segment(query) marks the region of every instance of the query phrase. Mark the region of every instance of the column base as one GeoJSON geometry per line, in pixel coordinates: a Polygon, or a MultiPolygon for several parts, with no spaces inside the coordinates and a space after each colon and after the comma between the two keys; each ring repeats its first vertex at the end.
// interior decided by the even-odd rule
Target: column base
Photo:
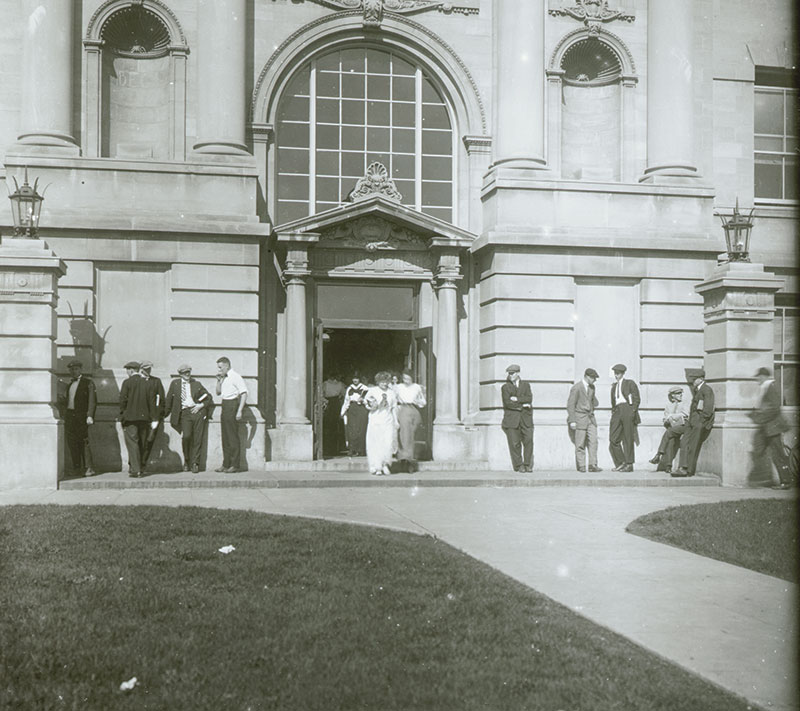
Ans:
{"type": "Polygon", "coordinates": [[[646,183],[656,185],[696,185],[697,181],[703,178],[698,172],[696,167],[686,164],[677,164],[662,165],[646,168],[643,174],[639,179],[639,183],[646,183]]]}
{"type": "Polygon", "coordinates": [[[18,489],[56,489],[63,473],[64,445],[63,423],[54,419],[40,420],[0,420],[0,452],[4,453],[4,461],[0,471],[0,491],[18,489]]]}
{"type": "Polygon", "coordinates": [[[484,451],[483,432],[481,428],[459,424],[446,424],[434,423],[432,441],[432,459],[436,462],[459,461],[473,461],[485,459],[484,451]]]}
{"type": "Polygon", "coordinates": [[[75,139],[71,135],[58,132],[32,132],[19,135],[16,142],[8,151],[8,155],[49,155],[68,156],[72,157],[81,155],[81,150],[75,139]]]}
{"type": "Polygon", "coordinates": [[[217,159],[221,161],[232,158],[248,158],[253,159],[252,155],[245,144],[235,141],[210,141],[195,143],[193,147],[193,153],[199,155],[204,160],[212,160],[217,159]]]}
{"type": "Polygon", "coordinates": [[[717,413],[715,425],[702,447],[696,471],[720,475],[723,486],[738,487],[747,487],[751,462],[752,440],[757,426],[742,413],[736,412],[717,413]]]}
{"type": "Polygon", "coordinates": [[[300,424],[280,423],[277,428],[267,429],[267,439],[265,456],[268,461],[313,461],[313,430],[311,424],[300,424]]]}

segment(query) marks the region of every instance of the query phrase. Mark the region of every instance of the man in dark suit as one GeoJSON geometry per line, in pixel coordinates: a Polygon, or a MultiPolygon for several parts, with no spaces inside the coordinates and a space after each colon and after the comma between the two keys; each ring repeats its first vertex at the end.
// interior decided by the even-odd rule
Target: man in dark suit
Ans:
{"type": "Polygon", "coordinates": [[[502,423],[502,429],[506,435],[513,468],[518,472],[531,472],[533,463],[533,433],[532,410],[532,394],[530,384],[520,379],[520,365],[512,364],[506,369],[507,379],[501,389],[501,393],[504,412],[502,423]]]}
{"type": "Polygon", "coordinates": [[[145,446],[150,432],[158,422],[152,399],[148,395],[146,384],[140,375],[140,363],[131,361],[124,365],[129,377],[123,382],[120,391],[120,417],[128,453],[129,467],[129,476],[137,478],[143,476],[145,446]]]}
{"type": "Polygon", "coordinates": [[[66,390],[60,399],[59,404],[64,419],[65,437],[71,465],[67,473],[73,476],[91,476],[95,474],[89,443],[89,426],[93,425],[97,402],[95,385],[91,379],[82,374],[82,362],[74,358],[68,365],[71,378],[66,390]]]}
{"type": "Polygon", "coordinates": [[[689,369],[686,374],[691,383],[693,395],[691,404],[688,424],[686,432],[681,439],[680,462],[680,468],[670,475],[674,477],[690,477],[695,475],[698,458],[703,443],[710,433],[714,423],[715,415],[714,392],[705,381],[705,371],[701,369],[689,369]]]}
{"type": "Polygon", "coordinates": [[[184,471],[200,472],[200,457],[205,434],[207,418],[213,398],[200,382],[191,377],[191,365],[183,364],[178,369],[179,378],[172,380],[166,395],[165,411],[169,416],[173,429],[182,434],[182,446],[184,457],[184,471]]]}
{"type": "Polygon", "coordinates": [[[615,382],[611,387],[611,400],[612,410],[609,431],[609,448],[614,464],[613,471],[624,472],[632,472],[635,459],[634,445],[638,440],[637,426],[641,422],[638,410],[640,403],[640,396],[638,387],[635,381],[623,378],[627,369],[624,364],[615,364],[612,369],[614,373],[615,382]]]}
{"type": "Polygon", "coordinates": [[[146,360],[141,362],[139,374],[144,382],[148,397],[152,403],[152,410],[155,414],[142,451],[142,471],[146,469],[159,427],[164,418],[165,406],[165,393],[163,385],[160,379],[151,374],[153,363],[146,360]]]}
{"type": "Polygon", "coordinates": [[[748,479],[751,486],[768,486],[772,484],[771,458],[779,475],[780,483],[771,488],[786,490],[793,484],[789,464],[789,460],[783,445],[782,434],[788,430],[789,426],[781,412],[781,395],[768,368],[762,367],[754,374],[760,385],[756,405],[748,415],[757,425],[752,444],[752,463],[748,479]]]}
{"type": "Polygon", "coordinates": [[[594,384],[599,376],[593,368],[587,368],[582,380],[573,385],[568,396],[567,406],[569,435],[575,446],[576,460],[576,467],[578,471],[586,471],[586,450],[588,444],[589,461],[588,472],[599,472],[603,470],[598,467],[597,456],[597,427],[594,411],[598,404],[594,384]]]}

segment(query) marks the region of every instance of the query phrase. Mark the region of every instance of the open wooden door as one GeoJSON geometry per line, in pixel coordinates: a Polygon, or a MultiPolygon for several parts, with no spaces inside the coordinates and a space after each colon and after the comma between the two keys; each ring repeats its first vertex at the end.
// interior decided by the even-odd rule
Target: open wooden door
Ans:
{"type": "Polygon", "coordinates": [[[315,319],[314,324],[313,382],[312,389],[312,397],[314,452],[314,459],[323,460],[323,407],[325,400],[323,393],[323,366],[324,328],[322,323],[319,319],[315,319]]]}
{"type": "Polygon", "coordinates": [[[435,366],[433,361],[432,344],[432,328],[428,327],[412,331],[407,362],[407,368],[413,372],[415,381],[423,387],[427,401],[427,406],[421,410],[422,424],[416,433],[415,450],[415,458],[419,460],[431,460],[432,433],[435,399],[435,366]]]}

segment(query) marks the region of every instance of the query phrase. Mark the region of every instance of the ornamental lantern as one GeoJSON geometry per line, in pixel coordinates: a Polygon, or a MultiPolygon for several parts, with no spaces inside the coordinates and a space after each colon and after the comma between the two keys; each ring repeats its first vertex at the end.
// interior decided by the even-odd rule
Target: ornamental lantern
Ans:
{"type": "Polygon", "coordinates": [[[14,176],[15,192],[8,195],[11,202],[15,236],[35,239],[38,235],[38,227],[41,208],[44,197],[37,192],[38,182],[38,177],[32,186],[28,183],[27,167],[25,171],[24,183],[21,187],[14,176]]]}
{"type": "Polygon", "coordinates": [[[725,234],[728,257],[729,261],[734,262],[738,261],[749,262],[749,246],[750,236],[754,221],[752,217],[754,208],[747,214],[739,213],[738,198],[731,218],[727,219],[719,214],[725,234]]]}

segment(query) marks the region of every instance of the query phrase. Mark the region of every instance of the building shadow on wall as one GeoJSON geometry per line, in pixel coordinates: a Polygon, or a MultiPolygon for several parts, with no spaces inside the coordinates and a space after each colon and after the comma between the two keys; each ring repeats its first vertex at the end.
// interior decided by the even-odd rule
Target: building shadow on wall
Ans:
{"type": "Polygon", "coordinates": [[[242,420],[239,424],[238,431],[240,441],[241,451],[240,459],[238,468],[242,471],[249,471],[248,454],[248,450],[250,450],[257,431],[258,422],[253,412],[253,408],[247,405],[244,410],[242,420]]]}

